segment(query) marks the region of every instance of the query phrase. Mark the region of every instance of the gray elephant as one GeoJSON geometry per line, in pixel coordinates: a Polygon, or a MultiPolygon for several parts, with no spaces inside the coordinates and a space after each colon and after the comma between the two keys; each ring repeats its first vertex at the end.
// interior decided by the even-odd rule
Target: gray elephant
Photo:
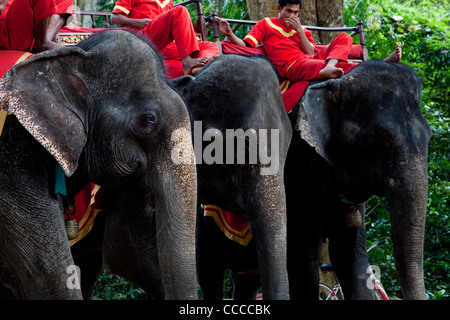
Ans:
{"type": "Polygon", "coordinates": [[[0,81],[0,106],[12,114],[7,117],[0,140],[0,282],[18,299],[73,299],[82,297],[80,290],[68,285],[74,263],[65,230],[62,204],[55,192],[55,170],[61,167],[67,177],[66,186],[68,195],[76,194],[88,181],[101,185],[104,197],[105,241],[103,247],[105,263],[112,272],[121,273],[125,266],[118,263],[125,254],[130,257],[147,255],[146,265],[163,297],[175,299],[197,298],[195,263],[196,174],[188,113],[182,99],[167,85],[160,60],[148,43],[128,32],[116,30],[98,34],[74,47],[58,49],[39,54],[12,68],[0,81]],[[151,252],[141,253],[142,248],[136,245],[126,253],[116,249],[112,242],[122,239],[136,243],[144,238],[153,245],[151,252]],[[182,143],[185,161],[178,164],[172,161],[173,148],[182,143]],[[140,215],[149,218],[146,225],[129,224],[126,229],[121,222],[130,220],[139,221],[140,215]],[[171,140],[173,131],[181,132],[176,141],[171,140]],[[116,237],[105,237],[112,232],[116,237]]]}
{"type": "MultiPolygon", "coordinates": [[[[197,272],[203,298],[207,300],[220,300],[223,296],[222,292],[224,269],[229,268],[237,272],[246,272],[259,266],[264,299],[285,299],[287,295],[286,268],[286,232],[285,197],[283,175],[285,158],[292,135],[292,129],[284,109],[277,77],[270,64],[265,59],[226,55],[217,59],[194,77],[185,76],[169,83],[181,96],[189,109],[194,135],[194,148],[197,162],[198,200],[199,205],[210,205],[217,206],[228,212],[233,212],[247,222],[254,237],[246,248],[225,237],[211,216],[205,216],[203,209],[199,207],[197,219],[197,272]]],[[[255,291],[252,295],[242,295],[241,298],[255,298],[255,291]]]]}
{"type": "Polygon", "coordinates": [[[320,247],[324,236],[330,239],[329,248],[331,261],[343,288],[345,299],[371,299],[373,294],[368,285],[366,242],[364,219],[360,227],[346,228],[345,218],[347,214],[359,210],[364,218],[364,202],[373,194],[386,197],[390,205],[393,243],[398,276],[405,299],[426,299],[423,274],[423,244],[428,187],[427,164],[427,153],[430,130],[420,110],[420,84],[414,73],[404,65],[378,61],[370,61],[361,64],[343,77],[310,86],[296,109],[288,116],[298,131],[294,133],[286,162],[285,174],[288,222],[288,268],[291,299],[318,299],[318,278],[320,247]]]}

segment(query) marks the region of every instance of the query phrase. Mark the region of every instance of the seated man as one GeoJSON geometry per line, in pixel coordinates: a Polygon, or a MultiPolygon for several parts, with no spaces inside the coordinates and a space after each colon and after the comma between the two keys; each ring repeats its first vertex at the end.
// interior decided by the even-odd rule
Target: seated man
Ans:
{"type": "MultiPolygon", "coordinates": [[[[148,37],[157,48],[164,54],[164,50],[175,40],[175,44],[183,67],[183,74],[187,75],[194,73],[200,68],[204,66],[218,55],[219,51],[216,45],[210,42],[198,42],[195,33],[189,13],[185,7],[181,6],[174,7],[172,0],[117,0],[111,20],[115,24],[124,27],[130,27],[138,30],[148,37]],[[199,53],[206,49],[214,54],[209,57],[202,57],[199,53]],[[211,46],[215,47],[211,51],[211,46]]],[[[169,47],[168,52],[172,52],[169,47]]]]}
{"type": "MultiPolygon", "coordinates": [[[[279,0],[277,17],[267,18],[260,20],[243,40],[234,35],[227,21],[218,18],[220,31],[227,36],[232,43],[243,46],[254,47],[260,44],[264,44],[264,50],[282,78],[286,78],[292,82],[303,80],[308,80],[328,78],[339,78],[352,69],[356,64],[348,63],[348,56],[353,44],[352,37],[345,33],[339,34],[326,49],[320,51],[316,48],[310,31],[302,27],[299,17],[299,12],[302,5],[300,0],[279,0]]],[[[396,49],[385,61],[398,62],[401,57],[401,47],[399,43],[396,49]]]]}
{"type": "Polygon", "coordinates": [[[72,15],[73,7],[73,0],[0,0],[0,49],[31,51],[36,53],[61,47],[61,46],[53,41],[62,26],[66,24],[68,18],[72,15]]]}

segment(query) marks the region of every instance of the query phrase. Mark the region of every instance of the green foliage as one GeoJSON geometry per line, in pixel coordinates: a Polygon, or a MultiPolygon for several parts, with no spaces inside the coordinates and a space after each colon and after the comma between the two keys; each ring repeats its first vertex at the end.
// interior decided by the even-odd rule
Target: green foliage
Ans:
{"type": "MultiPolygon", "coordinates": [[[[98,0],[97,2],[97,6],[96,11],[103,12],[112,12],[116,2],[116,0],[98,0]]],[[[95,21],[96,25],[98,28],[102,28],[106,26],[106,22],[104,18],[102,17],[95,17],[95,21]]],[[[112,25],[110,20],[109,22],[111,27],[116,27],[113,23],[112,25]]]]}
{"type": "MultiPolygon", "coordinates": [[[[248,20],[248,12],[247,5],[246,1],[240,0],[203,0],[202,4],[205,17],[210,17],[215,12],[218,16],[223,17],[230,19],[237,19],[248,20]]],[[[251,26],[247,26],[243,25],[233,30],[238,37],[243,38],[251,30],[251,26]]],[[[212,28],[209,28],[208,33],[208,37],[211,41],[213,39],[212,32],[212,28]]],[[[190,15],[196,17],[196,12],[192,11],[190,15]]],[[[221,34],[222,39],[225,37],[221,34]]]]}
{"type": "Polygon", "coordinates": [[[146,300],[147,298],[146,294],[139,288],[130,282],[120,277],[107,273],[103,268],[102,271],[94,289],[93,298],[95,300],[146,300]]]}

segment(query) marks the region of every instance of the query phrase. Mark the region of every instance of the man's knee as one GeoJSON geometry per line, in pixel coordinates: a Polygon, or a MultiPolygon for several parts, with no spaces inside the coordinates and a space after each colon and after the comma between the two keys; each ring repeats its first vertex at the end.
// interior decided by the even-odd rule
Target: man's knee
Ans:
{"type": "Polygon", "coordinates": [[[341,43],[345,43],[349,45],[353,45],[353,38],[348,34],[344,32],[341,32],[335,39],[341,43]]]}
{"type": "Polygon", "coordinates": [[[179,5],[173,8],[175,16],[186,16],[190,18],[189,12],[188,11],[186,7],[181,5],[179,5]]]}

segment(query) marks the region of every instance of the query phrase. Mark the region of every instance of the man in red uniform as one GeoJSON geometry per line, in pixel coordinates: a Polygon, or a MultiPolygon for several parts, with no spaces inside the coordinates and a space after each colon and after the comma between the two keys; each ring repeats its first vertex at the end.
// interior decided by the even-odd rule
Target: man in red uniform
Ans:
{"type": "Polygon", "coordinates": [[[111,20],[115,24],[125,27],[130,27],[138,30],[147,36],[152,42],[163,54],[173,52],[171,43],[175,40],[178,55],[183,67],[183,74],[190,74],[196,71],[196,69],[204,66],[218,55],[218,47],[213,43],[207,41],[198,43],[189,13],[185,7],[181,6],[174,7],[172,0],[117,0],[111,20]],[[213,54],[209,57],[205,57],[200,54],[201,50],[213,54]]]}
{"type": "Polygon", "coordinates": [[[73,0],[0,0],[0,48],[5,49],[39,52],[60,47],[61,46],[51,40],[54,39],[60,28],[66,24],[67,20],[73,13],[73,0]]]}
{"type": "MultiPolygon", "coordinates": [[[[264,50],[282,78],[286,78],[292,82],[303,80],[330,78],[339,78],[352,69],[356,64],[348,63],[348,56],[353,44],[352,37],[345,33],[339,34],[326,49],[320,50],[316,48],[310,31],[302,27],[299,17],[299,13],[301,6],[301,0],[279,0],[277,17],[267,18],[260,20],[243,40],[235,36],[225,20],[218,18],[220,31],[227,36],[230,41],[241,46],[255,47],[260,44],[264,44],[264,50]]],[[[384,60],[398,62],[401,57],[401,48],[399,43],[396,50],[384,60]]]]}

